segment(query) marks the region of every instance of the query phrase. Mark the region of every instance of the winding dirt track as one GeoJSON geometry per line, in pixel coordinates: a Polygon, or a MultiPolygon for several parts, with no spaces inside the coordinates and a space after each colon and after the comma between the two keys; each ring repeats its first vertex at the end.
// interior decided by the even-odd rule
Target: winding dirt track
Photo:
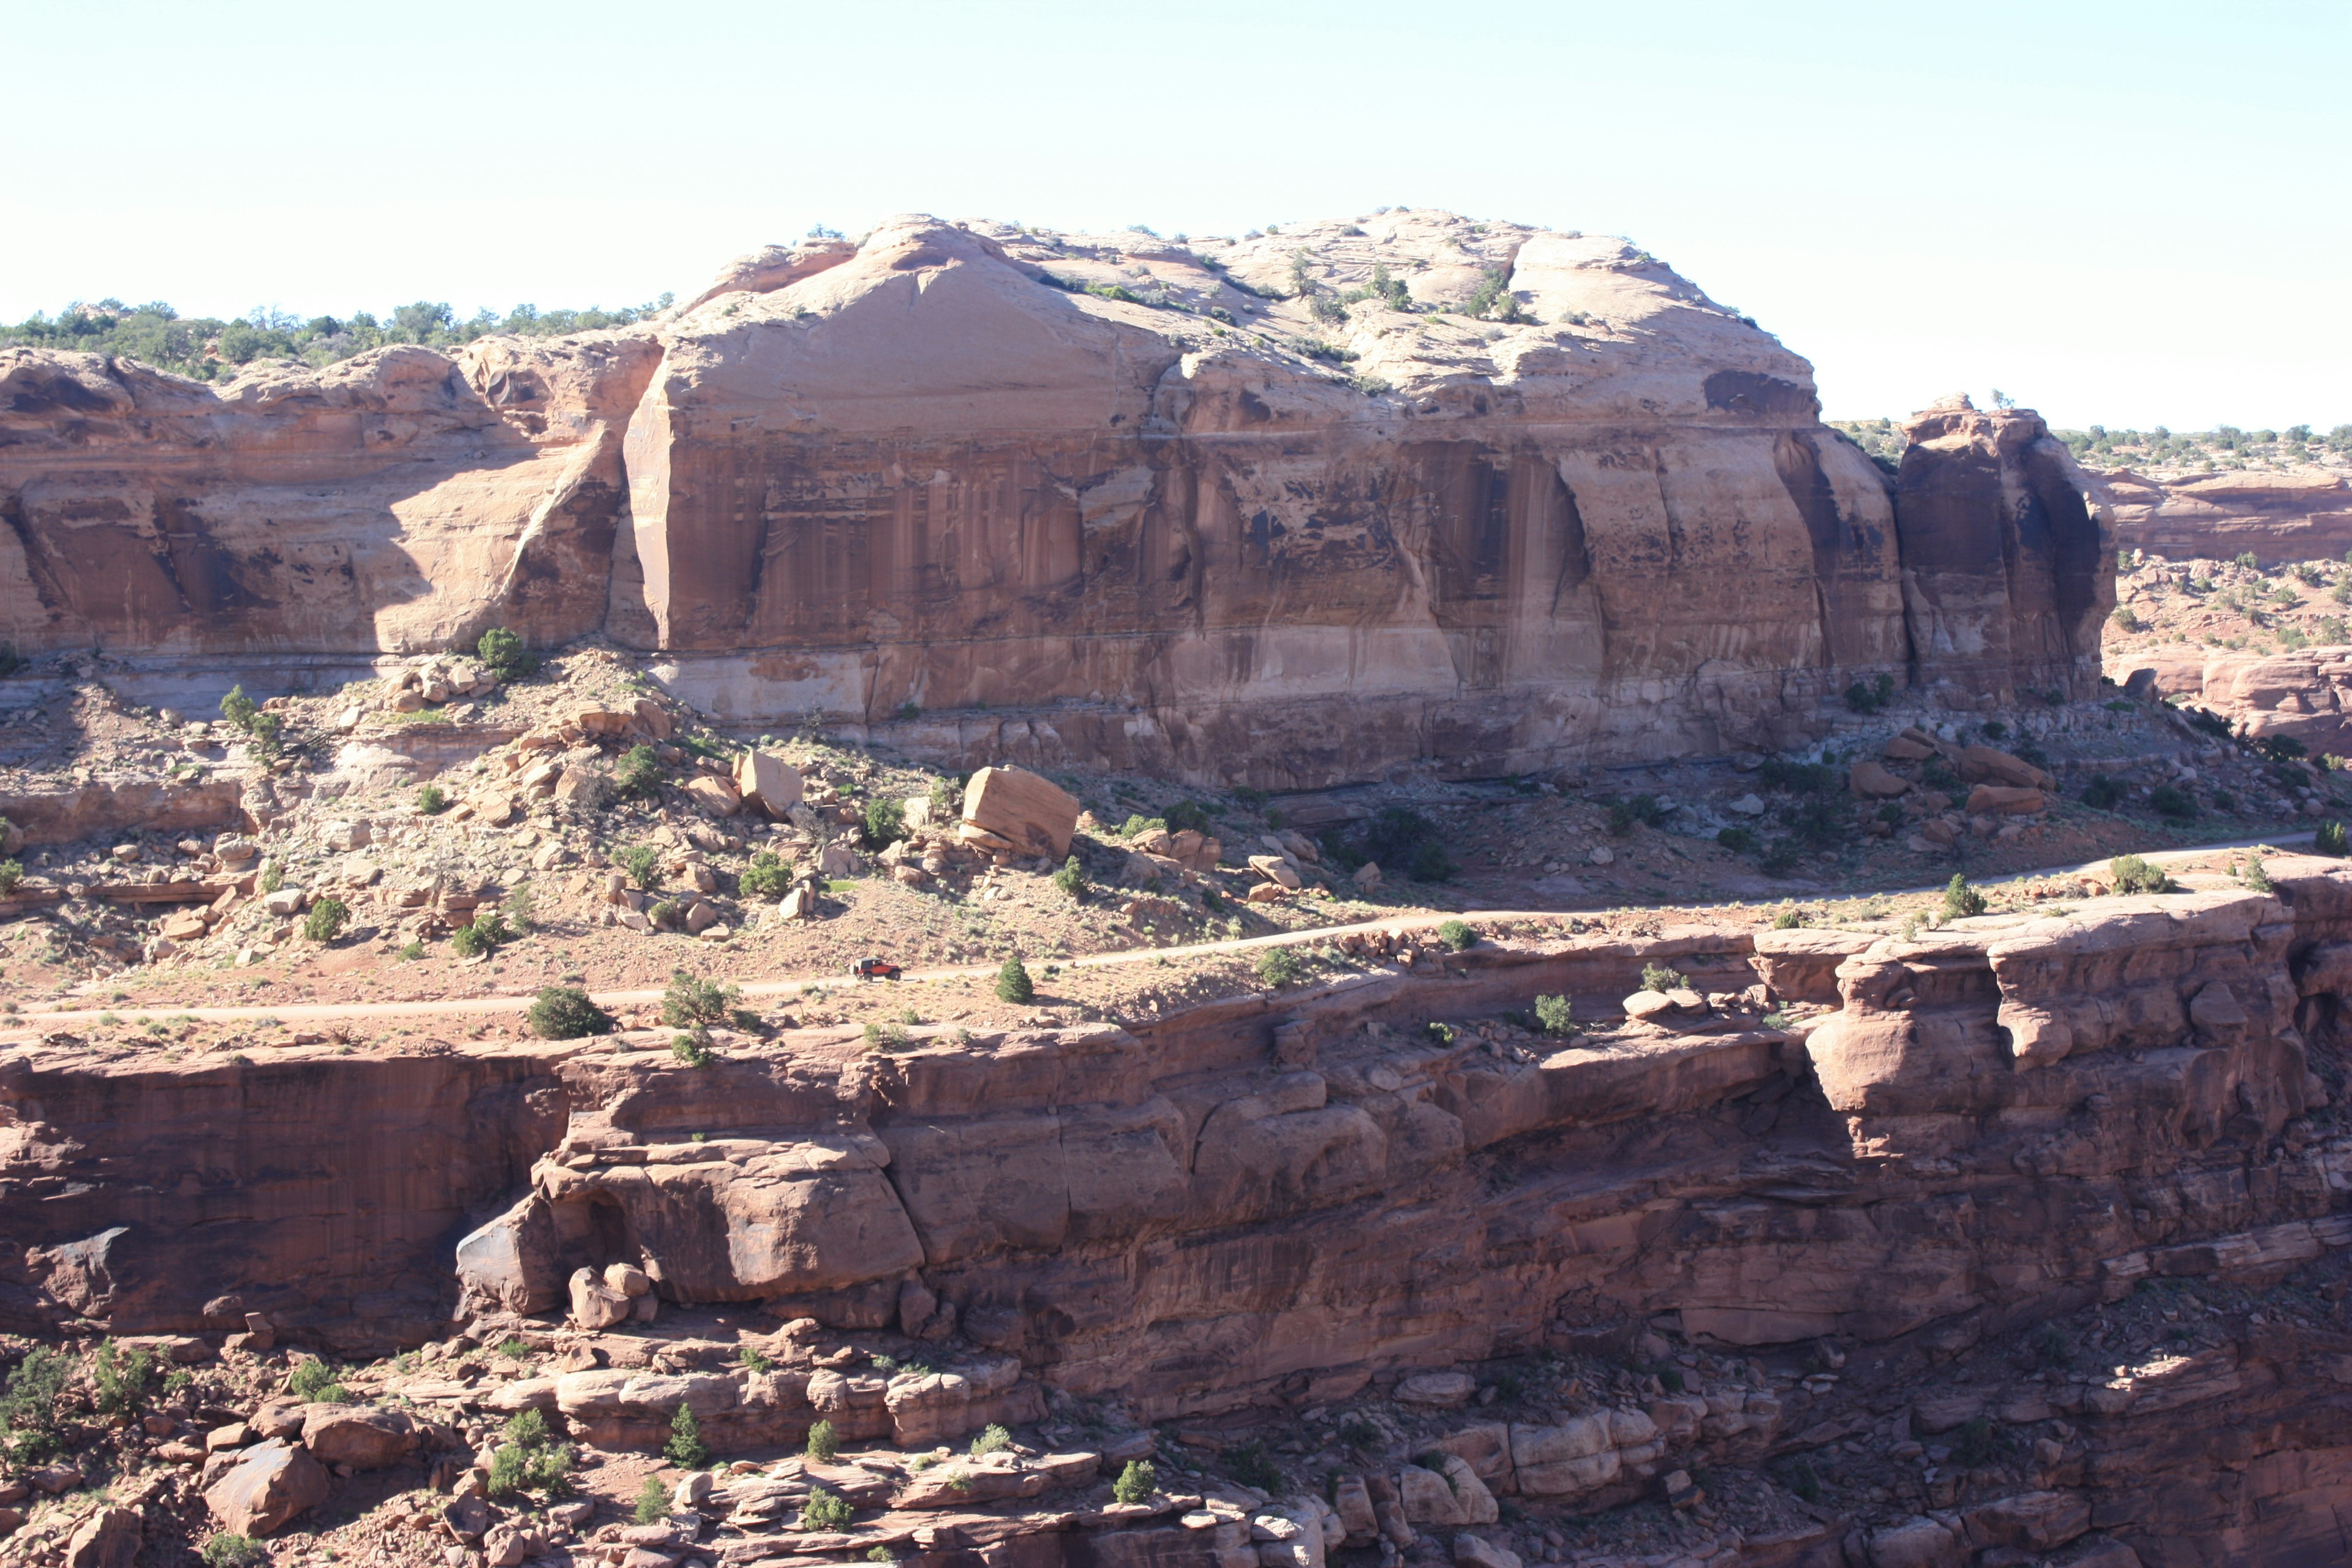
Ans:
{"type": "MultiPolygon", "coordinates": [[[[95,1021],[103,1015],[186,1017],[205,1021],[277,1020],[285,1023],[325,1020],[510,1015],[524,1013],[534,1000],[531,994],[377,1003],[289,1004],[271,1006],[84,1008],[28,1013],[25,1017],[47,1022],[95,1021]]],[[[1591,911],[1548,910],[1471,910],[1387,917],[1376,921],[1171,947],[1134,949],[1060,961],[1065,969],[1092,968],[1326,942],[1344,931],[1373,926],[1398,931],[1430,929],[1450,920],[1496,921],[1564,920],[1591,911]]],[[[2150,861],[2163,864],[2221,849],[2309,843],[2310,834],[2237,840],[2147,853],[2150,861]]],[[[829,972],[739,984],[745,996],[792,994],[812,984],[842,984],[847,976],[829,972]]],[[[995,974],[997,963],[982,963],[905,971],[903,981],[923,983],[995,974]]],[[[2105,860],[2027,870],[1980,884],[1987,887],[2102,868],[2105,860]]],[[[657,988],[594,993],[594,1001],[607,1006],[656,1003],[665,994],[657,988]]],[[[1645,906],[1645,912],[1700,912],[1722,905],[1709,904],[1645,906]]],[[[1891,890],[1888,896],[1937,891],[1931,887],[1891,890]]]]}

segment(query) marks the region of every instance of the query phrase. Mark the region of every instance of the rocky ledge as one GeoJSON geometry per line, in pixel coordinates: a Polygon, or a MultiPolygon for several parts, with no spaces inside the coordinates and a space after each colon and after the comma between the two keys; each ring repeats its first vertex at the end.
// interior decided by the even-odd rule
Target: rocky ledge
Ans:
{"type": "Polygon", "coordinates": [[[428,1342],[380,1393],[484,1422],[530,1412],[592,1450],[619,1455],[676,1441],[684,1410],[708,1447],[739,1458],[658,1551],[728,1563],[910,1549],[927,1560],[1033,1537],[1044,1560],[1311,1563],[1347,1551],[1594,1562],[1654,1504],[1723,1563],[2323,1562],[2352,1452],[2343,1258],[2352,1142],[2340,1126],[2344,995],[2352,989],[2352,876],[2330,861],[2271,859],[2264,889],[2211,878],[2154,894],[2069,897],[1929,927],[1671,928],[1645,940],[1508,940],[1426,950],[1372,927],[1347,938],[1367,968],[1343,983],[1243,996],[1131,1027],[726,1036],[703,1067],[635,1036],[383,1059],[320,1048],[197,1068],[91,1063],[31,1042],[1,1057],[9,1313],[40,1335],[163,1333],[185,1354],[264,1368],[291,1342],[353,1350],[428,1342]],[[1040,1504],[1151,1452],[1187,1493],[1040,1504]],[[860,1523],[779,1542],[764,1522],[824,1483],[860,1523]],[[773,1458],[813,1443],[870,1451],[853,1475],[773,1458]],[[948,1504],[974,1517],[929,1539],[901,1516],[948,1504]],[[1000,1428],[983,1454],[949,1463],[937,1448],[1000,1428]],[[511,1365],[488,1374],[469,1347],[511,1346],[511,1365]]]}

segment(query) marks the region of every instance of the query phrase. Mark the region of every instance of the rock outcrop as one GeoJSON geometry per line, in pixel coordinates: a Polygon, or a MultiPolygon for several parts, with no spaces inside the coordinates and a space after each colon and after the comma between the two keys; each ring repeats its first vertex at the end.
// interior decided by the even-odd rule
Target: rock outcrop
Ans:
{"type": "Polygon", "coordinates": [[[1404,210],[1236,242],[1061,236],[907,216],[852,245],[828,241],[745,257],[695,302],[653,322],[566,339],[386,349],[324,369],[259,364],[215,388],[92,356],[0,350],[0,636],[20,650],[89,648],[296,678],[303,658],[438,649],[499,623],[548,644],[593,632],[671,655],[678,691],[746,723],[816,712],[970,761],[1095,762],[1278,787],[1365,778],[1417,761],[1464,775],[1799,740],[1855,679],[1937,686],[1959,707],[2023,689],[2093,691],[2108,545],[2067,456],[2030,414],[1931,410],[1895,485],[1820,418],[1806,362],[1645,254],[1618,241],[1404,210]]]}
{"type": "Polygon", "coordinates": [[[2117,469],[2095,475],[2109,500],[2117,547],[2175,560],[2230,560],[2250,551],[2263,563],[2343,558],[2352,548],[2352,489],[2342,474],[2318,467],[2284,470],[2243,469],[2161,479],[2117,469]]]}

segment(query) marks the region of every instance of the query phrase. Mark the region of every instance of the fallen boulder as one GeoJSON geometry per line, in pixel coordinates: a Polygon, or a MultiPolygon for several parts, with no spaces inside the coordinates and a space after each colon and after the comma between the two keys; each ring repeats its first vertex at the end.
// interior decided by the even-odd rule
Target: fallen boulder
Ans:
{"type": "Polygon", "coordinates": [[[964,822],[1011,845],[1017,854],[1066,857],[1080,809],[1078,802],[1050,781],[1028,771],[1001,766],[980,768],[967,784],[962,815],[964,822]]]}
{"type": "Polygon", "coordinates": [[[327,1470],[310,1452],[274,1437],[246,1451],[244,1458],[204,1492],[206,1504],[222,1527],[230,1532],[257,1538],[267,1536],[326,1499],[330,1484],[327,1470]]]}

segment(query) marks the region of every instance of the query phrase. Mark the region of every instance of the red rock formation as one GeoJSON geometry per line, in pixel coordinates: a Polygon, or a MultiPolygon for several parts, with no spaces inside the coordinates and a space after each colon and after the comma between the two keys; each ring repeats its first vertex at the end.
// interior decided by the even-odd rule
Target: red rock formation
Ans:
{"type": "MultiPolygon", "coordinates": [[[[1132,1031],[1108,1026],[963,1039],[923,1030],[911,1051],[877,1055],[845,1032],[808,1031],[698,1069],[611,1039],[421,1058],[334,1058],[182,1070],[21,1047],[0,1060],[9,1140],[0,1171],[13,1319],[77,1313],[115,1331],[189,1326],[211,1289],[262,1300],[294,1334],[355,1343],[422,1335],[446,1310],[457,1214],[483,1215],[538,1150],[526,1198],[457,1249],[475,1306],[512,1290],[553,1307],[567,1270],[604,1267],[621,1302],[746,1303],[936,1345],[941,1372],[894,1378],[804,1368],[677,1373],[615,1363],[517,1390],[601,1443],[654,1444],[683,1402],[720,1447],[793,1440],[814,1419],[912,1447],[1035,1413],[1044,1389],[1117,1394],[1142,1417],[1343,1399],[1370,1378],[1549,1346],[1591,1350],[1664,1315],[1703,1342],[1759,1347],[1831,1336],[1919,1377],[1992,1332],[2130,1294],[2144,1279],[2269,1280],[2352,1240],[2332,1196],[2352,1184],[2352,1142],[2318,1125],[2352,1001],[2352,874],[2335,862],[2273,859],[2274,889],[2086,900],[2058,913],[1979,917],[1915,939],[1685,928],[1652,940],[1475,948],[1428,971],[1213,1005],[1132,1031]],[[1694,994],[1595,1038],[1528,1051],[1497,1011],[1564,993],[1581,1019],[1610,1019],[1646,963],[1685,974],[1694,994]],[[1775,987],[1817,996],[1832,963],[1840,1008],[1811,1031],[1766,1028],[1699,1002],[1764,973],[1775,987]]],[[[2032,1489],[1931,1516],[1944,1550],[2053,1549],[2097,1527],[2127,1537],[2148,1562],[2287,1561],[2326,1535],[2352,1470],[2352,1410],[2333,1391],[2341,1338],[2282,1323],[2274,1332],[2116,1373],[2036,1373],[2025,1387],[1924,1389],[1913,1417],[1931,1435],[1987,1411],[2035,1436],[2032,1489]],[[2242,1487],[2172,1484],[2220,1465],[2243,1471],[2242,1487]]],[[[1835,1442],[1848,1416],[1810,1383],[1458,1435],[1453,1509],[1510,1494],[1596,1509],[1643,1496],[1671,1463],[1736,1462],[1835,1442]]],[[[1471,1380],[1440,1375],[1397,1396],[1459,1406],[1471,1380]]],[[[1846,1561],[1895,1561],[1895,1526],[1846,1561]]]]}
{"type": "Polygon", "coordinates": [[[2161,479],[2122,469],[2093,475],[2109,497],[2117,547],[2176,560],[2231,560],[2250,551],[2264,564],[2342,557],[2352,549],[2352,489],[2342,474],[2314,467],[2282,471],[2232,470],[2161,479]]]}
{"type": "Polygon", "coordinates": [[[678,690],[747,723],[815,710],[971,760],[1093,761],[1280,786],[1362,778],[1417,759],[1463,775],[1800,740],[1856,677],[1943,683],[1963,705],[2022,688],[2093,690],[2105,546],[2069,463],[2031,415],[1931,414],[1895,494],[1855,447],[1821,424],[1806,363],[1622,242],[1402,212],[1238,243],[1075,238],[898,218],[853,246],[828,242],[745,257],[694,303],[653,324],[548,342],[488,339],[453,355],[395,347],[320,371],[267,364],[215,389],[90,357],[6,350],[0,368],[0,635],[23,649],[93,646],[141,656],[345,654],[440,647],[499,621],[548,643],[594,630],[668,654],[678,690]]]}

